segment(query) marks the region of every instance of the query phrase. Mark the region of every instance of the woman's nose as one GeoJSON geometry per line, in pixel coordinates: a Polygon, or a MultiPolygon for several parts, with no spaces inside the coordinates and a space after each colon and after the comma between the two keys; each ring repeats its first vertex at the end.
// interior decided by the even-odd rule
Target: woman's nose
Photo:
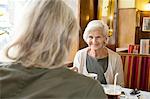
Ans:
{"type": "Polygon", "coordinates": [[[94,44],[97,42],[96,38],[93,38],[92,41],[94,44]]]}

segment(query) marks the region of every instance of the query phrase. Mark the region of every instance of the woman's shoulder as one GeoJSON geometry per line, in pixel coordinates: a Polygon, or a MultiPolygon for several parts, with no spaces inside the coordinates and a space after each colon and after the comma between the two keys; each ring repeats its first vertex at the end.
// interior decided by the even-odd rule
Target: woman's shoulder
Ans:
{"type": "Polygon", "coordinates": [[[10,65],[12,63],[10,62],[4,62],[0,61],[0,66],[10,65]]]}
{"type": "Polygon", "coordinates": [[[89,47],[87,47],[82,49],[81,49],[76,52],[78,53],[86,53],[88,51],[89,47]]]}
{"type": "Polygon", "coordinates": [[[107,47],[108,53],[108,54],[113,56],[116,57],[114,56],[119,57],[121,56],[116,52],[108,48],[107,47]]]}
{"type": "MultiPolygon", "coordinates": [[[[87,96],[87,92],[88,94],[91,90],[92,94],[90,97],[90,99],[92,99],[91,96],[95,96],[93,97],[98,96],[94,94],[96,93],[100,93],[97,95],[102,94],[103,96],[102,90],[103,92],[103,90],[99,82],[83,75],[84,74],[80,74],[71,70],[66,67],[62,67],[61,69],[60,67],[58,71],[61,71],[56,73],[58,74],[56,75],[60,75],[56,78],[54,78],[58,80],[57,81],[56,83],[58,83],[62,85],[63,85],[63,86],[65,89],[66,90],[58,88],[59,90],[63,90],[63,92],[67,91],[69,94],[68,90],[72,90],[71,93],[76,93],[77,95],[77,92],[79,96],[77,97],[81,96],[82,97],[87,97],[89,99],[87,96]]],[[[51,82],[53,82],[52,80],[51,82]]],[[[95,99],[97,99],[96,97],[95,99]]]]}
{"type": "MultiPolygon", "coordinates": [[[[98,81],[94,82],[96,81],[90,78],[85,76],[86,75],[80,74],[78,73],[66,68],[64,71],[65,71],[64,76],[69,76],[67,78],[71,80],[75,80],[73,81],[78,82],[85,84],[84,83],[88,82],[86,83],[91,82],[95,83],[98,81]]],[[[63,75],[62,74],[62,76],[63,76],[63,75]]]]}
{"type": "Polygon", "coordinates": [[[0,66],[1,70],[3,67],[3,69],[5,68],[9,68],[13,65],[12,64],[11,62],[0,62],[0,66]]]}
{"type": "Polygon", "coordinates": [[[103,89],[101,85],[98,81],[91,78],[84,76],[86,75],[81,74],[71,71],[70,72],[71,74],[69,78],[68,77],[69,81],[69,82],[73,82],[71,83],[70,84],[71,88],[72,86],[76,88],[78,91],[82,92],[83,95],[81,96],[83,96],[85,92],[86,94],[87,99],[94,99],[92,98],[96,99],[100,99],[98,98],[100,97],[104,99],[106,99],[106,95],[104,93],[103,89]],[[87,93],[89,94],[87,98],[87,93]]]}

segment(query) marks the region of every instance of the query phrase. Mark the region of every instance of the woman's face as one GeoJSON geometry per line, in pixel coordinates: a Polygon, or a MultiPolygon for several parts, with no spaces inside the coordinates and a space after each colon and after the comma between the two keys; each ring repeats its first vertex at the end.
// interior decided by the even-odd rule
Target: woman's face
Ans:
{"type": "Polygon", "coordinates": [[[103,48],[104,44],[105,40],[106,42],[106,37],[103,36],[102,31],[103,30],[93,30],[95,31],[91,31],[88,36],[87,41],[88,46],[93,50],[97,50],[103,48]]]}

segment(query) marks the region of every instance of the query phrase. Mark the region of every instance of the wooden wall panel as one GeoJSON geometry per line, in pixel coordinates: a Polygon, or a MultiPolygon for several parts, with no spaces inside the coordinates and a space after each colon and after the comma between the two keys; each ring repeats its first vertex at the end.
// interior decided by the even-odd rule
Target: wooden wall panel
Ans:
{"type": "Polygon", "coordinates": [[[139,19],[140,23],[140,24],[137,28],[136,26],[135,39],[135,44],[140,44],[140,39],[150,39],[150,31],[142,31],[143,17],[150,17],[150,11],[141,11],[137,12],[139,13],[140,21],[139,19]]]}
{"type": "Polygon", "coordinates": [[[83,33],[85,28],[89,21],[94,20],[92,19],[97,19],[97,14],[98,8],[97,10],[98,6],[98,0],[80,0],[80,22],[81,30],[79,36],[79,49],[81,49],[87,46],[88,45],[84,42],[83,37],[83,33]]]}
{"type": "Polygon", "coordinates": [[[133,9],[131,8],[127,9],[119,9],[119,25],[118,40],[118,47],[128,47],[129,44],[134,44],[135,40],[135,36],[136,22],[136,10],[134,7],[133,9]]]}

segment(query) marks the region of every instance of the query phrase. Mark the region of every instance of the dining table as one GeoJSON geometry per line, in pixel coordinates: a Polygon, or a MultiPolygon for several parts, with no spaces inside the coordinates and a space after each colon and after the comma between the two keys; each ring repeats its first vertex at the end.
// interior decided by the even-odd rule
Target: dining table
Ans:
{"type": "Polygon", "coordinates": [[[125,88],[120,88],[123,90],[121,91],[125,93],[125,96],[121,97],[123,96],[120,96],[120,99],[150,99],[150,92],[146,91],[139,90],[139,93],[135,95],[133,95],[129,94],[133,91],[133,89],[125,88]]]}
{"type": "MultiPolygon", "coordinates": [[[[126,88],[119,86],[120,88],[120,94],[119,99],[150,99],[150,92],[146,91],[144,91],[136,89],[138,92],[137,94],[130,94],[134,91],[136,90],[134,89],[126,88]]],[[[105,84],[107,85],[103,84],[102,85],[102,86],[104,89],[105,94],[108,94],[106,92],[106,88],[109,88],[107,87],[111,85],[107,84],[109,85],[105,84]]]]}

